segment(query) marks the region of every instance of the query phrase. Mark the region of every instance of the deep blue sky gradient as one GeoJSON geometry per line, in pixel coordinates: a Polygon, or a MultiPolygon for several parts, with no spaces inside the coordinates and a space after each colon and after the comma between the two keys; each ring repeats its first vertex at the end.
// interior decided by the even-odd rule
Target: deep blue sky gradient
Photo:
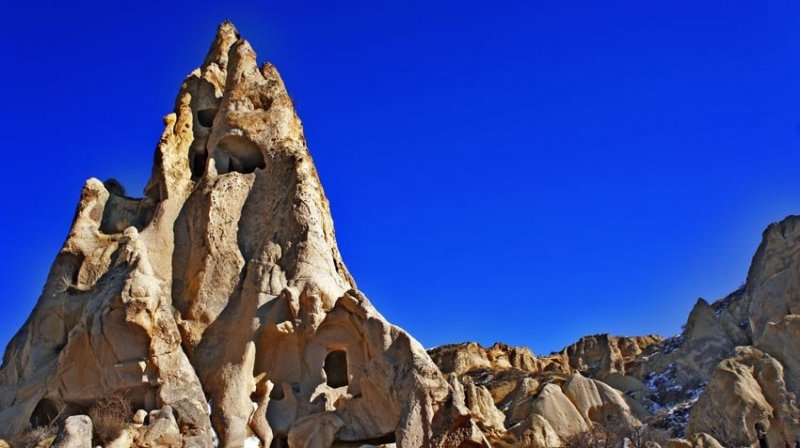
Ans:
{"type": "Polygon", "coordinates": [[[0,81],[5,95],[0,117],[3,163],[0,269],[5,279],[0,300],[0,346],[4,346],[33,308],[51,263],[66,235],[82,185],[88,177],[116,177],[137,195],[149,177],[153,151],[182,79],[202,61],[219,21],[230,18],[263,59],[276,63],[297,105],[312,153],[331,203],[341,251],[360,286],[387,318],[410,331],[426,346],[468,340],[528,345],[537,353],[555,350],[585,334],[608,332],[617,334],[676,333],[698,296],[716,300],[741,285],[765,225],[800,210],[800,1],[688,2],[597,1],[447,2],[180,2],[21,2],[5,5],[0,37],[0,81]]]}

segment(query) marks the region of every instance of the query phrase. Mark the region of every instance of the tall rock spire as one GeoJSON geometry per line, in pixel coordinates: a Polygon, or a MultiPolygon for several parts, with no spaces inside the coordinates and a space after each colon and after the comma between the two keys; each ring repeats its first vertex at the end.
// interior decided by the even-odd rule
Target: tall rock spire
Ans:
{"type": "Polygon", "coordinates": [[[107,397],[120,393],[138,409],[172,409],[183,446],[212,446],[213,428],[222,446],[241,447],[246,439],[256,437],[265,448],[277,438],[292,447],[327,447],[336,441],[355,442],[396,441],[400,447],[457,446],[485,441],[461,402],[418,342],[402,330],[388,323],[355,287],[338,251],[328,203],[304,139],[302,126],[276,68],[268,63],[258,66],[255,52],[229,22],[222,23],[202,66],[191,73],[183,83],[156,150],[153,172],[142,199],[126,198],[116,182],[87,181],[69,235],[57,257],[33,314],[9,345],[0,374],[0,427],[11,435],[51,417],[53,408],[72,415],[107,397]]]}

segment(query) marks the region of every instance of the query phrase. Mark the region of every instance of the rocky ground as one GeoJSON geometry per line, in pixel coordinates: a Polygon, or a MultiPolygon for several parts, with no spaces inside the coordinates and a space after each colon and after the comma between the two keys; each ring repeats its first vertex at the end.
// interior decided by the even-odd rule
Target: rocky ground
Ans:
{"type": "Polygon", "coordinates": [[[744,286],[715,303],[698,300],[681,335],[665,339],[654,335],[635,337],[587,336],[558,353],[538,357],[528,349],[497,344],[488,348],[471,343],[442,346],[426,352],[412,336],[386,321],[359,290],[339,255],[329,208],[290,96],[274,65],[258,65],[255,52],[230,23],[222,23],[202,65],[184,80],[157,147],[152,175],[142,198],[129,197],[118,181],[90,179],[82,190],[74,220],[33,312],[6,349],[0,375],[0,447],[289,447],[293,448],[364,447],[690,447],[743,446],[793,447],[800,436],[796,398],[800,381],[800,217],[791,217],[767,227],[744,286]]]}

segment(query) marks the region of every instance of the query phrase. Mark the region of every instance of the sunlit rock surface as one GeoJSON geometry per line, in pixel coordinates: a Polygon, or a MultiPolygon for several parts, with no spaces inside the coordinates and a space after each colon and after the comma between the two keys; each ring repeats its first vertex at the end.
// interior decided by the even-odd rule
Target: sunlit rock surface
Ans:
{"type": "Polygon", "coordinates": [[[143,199],[128,198],[119,182],[90,179],[83,189],[72,228],[52,267],[43,292],[31,316],[7,348],[0,376],[0,431],[9,437],[58,419],[60,415],[81,415],[99,400],[121,394],[134,408],[153,412],[133,430],[136,446],[271,446],[317,447],[346,442],[370,444],[395,443],[401,447],[480,446],[484,437],[447,382],[420,344],[403,330],[388,323],[358,290],[339,254],[328,204],[304,138],[302,126],[278,71],[269,62],[258,66],[255,52],[230,23],[222,23],[202,65],[185,79],[156,149],[153,171],[143,199]]]}
{"type": "MultiPolygon", "coordinates": [[[[797,394],[800,390],[800,217],[791,216],[766,228],[744,285],[715,303],[698,299],[681,334],[672,337],[591,335],[550,355],[537,356],[529,349],[499,343],[487,348],[475,343],[451,344],[426,351],[409,334],[387,322],[359,290],[340,257],[328,204],[304,138],[302,125],[276,68],[268,63],[258,65],[255,52],[229,22],[221,24],[204,63],[185,79],[156,149],[152,174],[142,198],[129,197],[119,181],[90,179],[83,188],[73,222],[33,312],[6,349],[0,377],[0,446],[109,447],[324,447],[643,447],[796,446],[800,435],[797,394]]],[[[568,320],[570,314],[554,305],[549,316],[568,320]]]]}

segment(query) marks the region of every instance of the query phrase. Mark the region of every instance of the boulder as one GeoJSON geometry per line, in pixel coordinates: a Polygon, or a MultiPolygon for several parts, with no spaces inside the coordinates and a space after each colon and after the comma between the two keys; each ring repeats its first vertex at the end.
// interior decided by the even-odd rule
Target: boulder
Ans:
{"type": "Polygon", "coordinates": [[[541,416],[548,421],[556,434],[562,439],[566,439],[580,433],[590,430],[590,425],[575,406],[556,384],[548,384],[543,387],[541,392],[536,398],[531,406],[531,414],[536,414],[541,416]]]}
{"type": "Polygon", "coordinates": [[[93,430],[92,423],[89,417],[85,415],[76,415],[68,417],[65,421],[64,426],[52,445],[53,448],[92,448],[92,440],[93,430]]]}

